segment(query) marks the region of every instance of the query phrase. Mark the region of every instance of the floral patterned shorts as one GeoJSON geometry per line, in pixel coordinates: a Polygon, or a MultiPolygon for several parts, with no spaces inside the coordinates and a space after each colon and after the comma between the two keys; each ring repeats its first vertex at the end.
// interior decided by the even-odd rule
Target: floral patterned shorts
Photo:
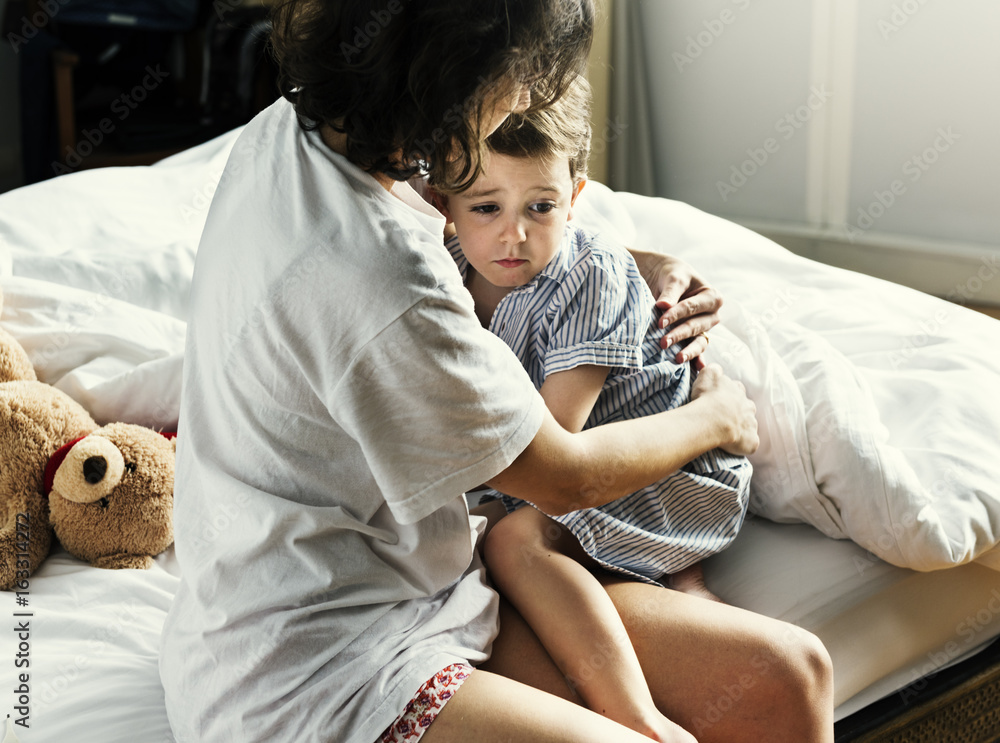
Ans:
{"type": "Polygon", "coordinates": [[[455,663],[443,669],[423,684],[407,705],[404,711],[380,738],[380,743],[416,743],[421,737],[442,709],[445,703],[471,674],[474,667],[464,663],[455,663]]]}

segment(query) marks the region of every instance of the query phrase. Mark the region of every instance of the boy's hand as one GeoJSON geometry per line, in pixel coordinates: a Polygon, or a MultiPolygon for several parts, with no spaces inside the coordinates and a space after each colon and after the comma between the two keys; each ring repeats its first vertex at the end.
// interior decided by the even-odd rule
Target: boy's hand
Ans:
{"type": "Polygon", "coordinates": [[[668,255],[630,250],[642,274],[656,299],[656,307],[664,312],[659,320],[659,328],[670,328],[661,340],[661,347],[668,348],[675,343],[690,339],[676,359],[678,363],[694,360],[696,369],[701,370],[706,365],[700,356],[707,349],[709,341],[705,333],[719,322],[718,314],[723,302],[721,294],[703,280],[691,266],[684,261],[668,255]]]}

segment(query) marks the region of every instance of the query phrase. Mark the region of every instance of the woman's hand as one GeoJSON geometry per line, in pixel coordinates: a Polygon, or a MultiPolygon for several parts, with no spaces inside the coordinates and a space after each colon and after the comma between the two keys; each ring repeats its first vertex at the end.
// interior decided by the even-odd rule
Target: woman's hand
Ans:
{"type": "Polygon", "coordinates": [[[726,376],[718,364],[708,364],[699,374],[692,387],[692,400],[703,398],[711,401],[722,425],[728,427],[730,443],[719,446],[730,454],[747,456],[754,453],[759,445],[755,403],[746,396],[746,390],[743,384],[726,376]]]}
{"type": "Polygon", "coordinates": [[[668,255],[630,250],[642,274],[656,299],[656,307],[664,312],[659,320],[660,328],[670,328],[661,341],[661,346],[666,349],[675,343],[690,339],[676,359],[678,363],[694,360],[697,370],[706,367],[700,356],[708,348],[708,338],[703,334],[720,322],[718,314],[723,302],[721,294],[702,279],[688,263],[668,255]]]}

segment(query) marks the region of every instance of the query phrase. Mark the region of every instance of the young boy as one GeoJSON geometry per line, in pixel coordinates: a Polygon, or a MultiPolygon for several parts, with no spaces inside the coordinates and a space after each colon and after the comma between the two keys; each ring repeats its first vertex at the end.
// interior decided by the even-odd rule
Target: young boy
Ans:
{"type": "MultiPolygon", "coordinates": [[[[474,299],[478,319],[515,351],[556,419],[571,432],[623,418],[633,418],[681,406],[692,399],[694,372],[690,363],[676,364],[678,348],[660,349],[661,330],[653,318],[654,300],[626,249],[570,225],[572,207],[584,186],[589,143],[589,89],[582,79],[548,110],[510,120],[488,139],[482,175],[464,192],[437,195],[437,203],[458,233],[447,244],[474,299]]],[[[597,509],[581,509],[561,517],[550,517],[516,499],[500,496],[509,513],[487,535],[484,552],[490,573],[504,595],[515,605],[590,708],[657,740],[674,740],[680,731],[655,708],[620,618],[590,568],[600,567],[652,583],[690,568],[701,559],[728,546],[743,523],[751,469],[746,459],[714,449],[655,485],[597,509]]]]}

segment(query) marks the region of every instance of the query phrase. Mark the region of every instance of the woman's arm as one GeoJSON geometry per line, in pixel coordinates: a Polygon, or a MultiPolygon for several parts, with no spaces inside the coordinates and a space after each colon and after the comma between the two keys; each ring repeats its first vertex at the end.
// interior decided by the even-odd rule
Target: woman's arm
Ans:
{"type": "Polygon", "coordinates": [[[699,370],[704,366],[699,357],[707,349],[708,339],[702,335],[719,322],[718,314],[723,302],[721,294],[702,279],[689,264],[672,256],[628,249],[656,299],[656,306],[664,311],[659,321],[660,328],[673,326],[661,341],[661,347],[667,348],[680,341],[692,339],[677,357],[677,363],[683,363],[696,358],[699,370]]]}
{"type": "Polygon", "coordinates": [[[699,374],[692,392],[692,403],[658,414],[603,425],[574,434],[563,428],[550,413],[546,413],[542,426],[530,444],[512,464],[487,484],[501,492],[529,501],[549,515],[561,515],[575,510],[600,506],[656,482],[698,456],[717,447],[739,455],[755,452],[758,443],[754,403],[747,399],[742,385],[724,376],[718,366],[710,365],[699,374]]]}

